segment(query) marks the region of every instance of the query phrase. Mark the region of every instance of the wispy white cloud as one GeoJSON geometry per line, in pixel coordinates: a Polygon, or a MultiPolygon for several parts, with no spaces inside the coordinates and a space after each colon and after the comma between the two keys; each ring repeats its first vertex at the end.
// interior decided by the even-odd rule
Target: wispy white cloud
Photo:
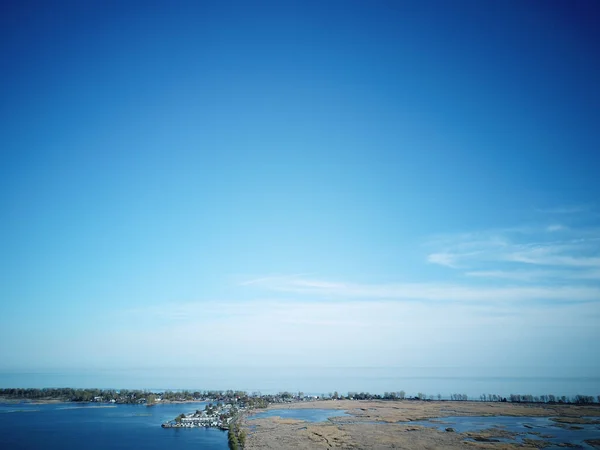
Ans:
{"type": "Polygon", "coordinates": [[[554,224],[550,225],[545,229],[549,232],[553,232],[562,231],[567,229],[568,228],[563,225],[557,224],[554,224]]]}
{"type": "Polygon", "coordinates": [[[451,253],[444,252],[442,253],[435,253],[428,255],[427,260],[430,263],[436,264],[452,268],[458,268],[459,266],[457,263],[457,257],[451,253]]]}
{"type": "Polygon", "coordinates": [[[427,245],[432,250],[427,256],[427,262],[455,269],[464,269],[467,276],[529,281],[546,277],[557,279],[594,279],[595,270],[600,270],[600,228],[568,227],[561,224],[552,223],[544,226],[525,226],[434,237],[427,245]],[[525,267],[539,268],[536,272],[525,267]]]}
{"type": "Polygon", "coordinates": [[[284,275],[269,275],[256,278],[252,278],[247,280],[243,280],[239,282],[240,285],[245,286],[256,284],[259,284],[265,281],[274,277],[283,276],[290,278],[308,276],[312,275],[308,273],[296,273],[298,274],[284,275]]]}
{"type": "MultiPolygon", "coordinates": [[[[517,356],[513,348],[520,342],[544,339],[544,344],[568,337],[572,343],[581,336],[597,335],[598,308],[596,303],[560,303],[550,310],[537,303],[527,304],[477,302],[465,303],[443,302],[439,303],[391,301],[387,299],[360,299],[349,295],[349,291],[379,290],[383,287],[367,286],[284,277],[278,283],[298,285],[320,289],[336,289],[341,291],[340,298],[325,300],[315,293],[315,298],[302,297],[244,301],[203,301],[151,306],[133,313],[138,318],[140,313],[149,320],[153,317],[160,322],[151,328],[119,327],[114,331],[98,330],[98,336],[64,344],[69,352],[86,347],[96,360],[111,361],[114,346],[124,347],[131,359],[123,363],[138,364],[157,358],[165,365],[209,360],[213,364],[284,364],[348,365],[348,349],[352,352],[352,364],[367,365],[411,365],[427,364],[433,356],[437,364],[467,364],[476,354],[480,363],[489,356],[488,362],[493,363],[498,354],[510,354],[514,364],[532,360],[529,351],[517,356]],[[187,315],[172,319],[170,313],[174,309],[187,315]]],[[[261,284],[252,284],[253,288],[274,283],[273,278],[265,278],[261,284]]]]}
{"type": "Polygon", "coordinates": [[[465,276],[469,277],[495,279],[525,281],[530,282],[548,278],[556,275],[557,272],[546,270],[539,270],[531,271],[521,270],[517,271],[503,270],[477,270],[465,272],[465,276]]]}
{"type": "Polygon", "coordinates": [[[434,280],[424,283],[363,284],[352,282],[340,282],[313,277],[299,276],[275,276],[256,279],[244,284],[265,291],[310,296],[321,301],[366,299],[377,300],[486,303],[523,303],[539,301],[554,302],[600,302],[600,285],[596,284],[600,270],[600,229],[580,229],[552,223],[548,225],[528,225],[434,237],[426,244],[431,251],[426,258],[428,263],[450,268],[457,272],[458,278],[453,282],[441,282],[434,280]],[[494,280],[484,285],[483,280],[494,280]]]}
{"type": "Polygon", "coordinates": [[[116,327],[117,332],[95,339],[94,358],[110,358],[112,346],[126,341],[129,354],[148,360],[148,348],[165,363],[172,361],[208,359],[217,363],[233,360],[240,364],[279,364],[310,363],[320,365],[346,364],[348,348],[352,349],[353,360],[362,365],[425,364],[433,357],[438,364],[469,364],[473,355],[494,365],[498,355],[510,355],[511,362],[530,363],[539,355],[541,363],[551,356],[562,361],[579,360],[572,350],[600,337],[597,325],[600,318],[600,229],[576,227],[564,217],[541,224],[437,236],[425,243],[428,253],[421,262],[423,269],[420,279],[447,274],[443,281],[432,277],[426,282],[367,283],[352,279],[338,280],[306,273],[249,277],[236,284],[241,291],[237,299],[173,303],[142,307],[124,316],[128,323],[137,323],[127,317],[144,317],[147,330],[116,327]],[[449,269],[431,270],[432,263],[449,269]],[[455,348],[462,349],[457,357],[455,348]]]}
{"type": "Polygon", "coordinates": [[[477,270],[465,272],[464,276],[483,279],[498,279],[519,281],[526,282],[535,282],[546,281],[551,279],[556,280],[596,280],[600,281],[600,269],[592,269],[583,270],[477,270]]]}
{"type": "Polygon", "coordinates": [[[599,281],[600,283],[600,268],[594,268],[587,270],[583,270],[572,273],[572,278],[576,279],[587,280],[592,280],[599,281]]]}
{"type": "MultiPolygon", "coordinates": [[[[370,327],[425,326],[423,320],[416,319],[425,317],[433,322],[445,321],[454,328],[473,325],[473,317],[477,317],[480,322],[498,323],[498,318],[509,318],[513,320],[517,315],[530,316],[539,314],[542,307],[538,304],[490,303],[426,303],[396,302],[383,299],[346,299],[341,303],[335,300],[317,301],[305,298],[298,298],[293,301],[284,298],[244,301],[209,301],[185,302],[170,306],[158,305],[143,308],[131,313],[164,319],[165,325],[186,326],[178,320],[171,320],[169,313],[173,306],[182,311],[187,311],[185,322],[199,327],[203,335],[209,329],[217,330],[227,328],[231,323],[248,322],[253,326],[267,322],[271,328],[278,325],[351,326],[370,327]],[[210,312],[215,309],[219,309],[224,313],[219,317],[213,316],[210,312]]],[[[546,311],[549,318],[554,316],[558,320],[565,311],[574,314],[580,313],[588,315],[595,311],[592,315],[595,320],[600,313],[595,304],[560,303],[555,309],[546,311]]],[[[223,334],[215,331],[218,336],[223,334]]]]}
{"type": "Polygon", "coordinates": [[[564,267],[568,268],[577,267],[596,267],[600,268],[600,257],[580,256],[575,256],[565,253],[564,246],[547,246],[508,253],[504,256],[504,260],[506,261],[536,265],[564,267]]]}
{"type": "Polygon", "coordinates": [[[406,301],[467,302],[523,302],[535,300],[562,301],[600,301],[600,287],[582,286],[483,286],[432,282],[426,283],[366,284],[312,280],[294,277],[271,277],[262,279],[261,283],[254,283],[255,286],[271,291],[308,295],[321,300],[344,299],[382,299],[406,301]]]}

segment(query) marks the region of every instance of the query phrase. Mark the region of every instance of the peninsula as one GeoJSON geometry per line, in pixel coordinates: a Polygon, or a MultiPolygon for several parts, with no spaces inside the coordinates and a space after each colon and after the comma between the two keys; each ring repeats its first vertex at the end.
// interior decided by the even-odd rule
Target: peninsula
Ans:
{"type": "Polygon", "coordinates": [[[435,398],[422,393],[408,397],[404,391],[377,394],[350,392],[342,396],[336,392],[324,395],[283,392],[276,394],[249,393],[242,391],[167,391],[72,389],[16,389],[0,389],[0,402],[54,402],[59,401],[146,405],[150,407],[164,403],[183,403],[204,402],[203,409],[185,412],[162,424],[163,428],[187,428],[210,427],[227,431],[230,449],[262,449],[397,448],[423,449],[432,448],[477,448],[502,449],[560,447],[600,448],[600,397],[544,395],[539,396],[515,394],[506,397],[487,393],[474,400],[463,394],[453,394],[447,398],[435,398]]]}

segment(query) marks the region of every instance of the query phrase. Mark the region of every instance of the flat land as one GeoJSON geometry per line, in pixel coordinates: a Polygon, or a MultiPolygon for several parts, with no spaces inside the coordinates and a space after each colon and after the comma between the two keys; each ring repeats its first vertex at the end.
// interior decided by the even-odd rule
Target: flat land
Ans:
{"type": "Polygon", "coordinates": [[[350,416],[330,418],[327,422],[315,423],[298,420],[274,417],[249,420],[244,418],[241,424],[248,434],[246,449],[328,449],[332,448],[361,449],[455,449],[461,448],[505,450],[519,448],[539,448],[539,442],[518,444],[499,442],[484,442],[489,436],[500,437],[511,437],[511,433],[500,430],[463,433],[449,432],[413,425],[411,421],[450,416],[496,416],[549,417],[565,419],[565,423],[577,423],[585,417],[600,417],[600,406],[558,405],[436,401],[352,401],[343,400],[270,405],[269,409],[336,409],[348,412],[350,416]],[[466,442],[468,436],[476,441],[466,442]]]}

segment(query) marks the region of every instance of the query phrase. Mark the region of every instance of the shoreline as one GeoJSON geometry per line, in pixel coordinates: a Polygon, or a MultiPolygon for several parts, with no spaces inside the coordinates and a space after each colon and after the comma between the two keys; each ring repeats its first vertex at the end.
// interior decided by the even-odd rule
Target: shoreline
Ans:
{"type": "Polygon", "coordinates": [[[67,400],[59,399],[39,399],[33,400],[25,398],[10,398],[0,397],[0,404],[24,404],[22,403],[34,405],[53,404],[62,404],[79,403],[83,402],[76,402],[67,400]]]}
{"type": "Polygon", "coordinates": [[[86,401],[77,401],[58,399],[40,399],[32,400],[25,398],[6,398],[0,397],[0,404],[27,404],[34,405],[57,404],[79,404],[92,405],[96,404],[107,405],[142,405],[150,407],[165,404],[183,404],[204,403],[214,401],[212,400],[170,400],[157,402],[153,404],[137,403],[118,403],[86,401]]]}

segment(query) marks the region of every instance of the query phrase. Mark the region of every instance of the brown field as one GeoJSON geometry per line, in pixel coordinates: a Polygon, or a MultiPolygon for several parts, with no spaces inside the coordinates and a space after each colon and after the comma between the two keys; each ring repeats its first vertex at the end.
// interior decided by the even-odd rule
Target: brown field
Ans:
{"type": "Polygon", "coordinates": [[[308,408],[337,409],[346,411],[352,416],[330,418],[327,422],[313,423],[276,417],[242,421],[242,426],[248,434],[246,449],[327,449],[334,448],[357,449],[451,449],[465,448],[502,450],[520,448],[541,448],[539,441],[518,444],[484,441],[493,437],[513,437],[512,433],[505,430],[492,429],[481,432],[455,433],[412,425],[411,421],[440,417],[458,416],[529,416],[559,418],[561,423],[589,423],[589,419],[580,419],[584,416],[600,417],[600,405],[583,406],[573,405],[534,405],[503,403],[435,401],[351,401],[344,400],[271,405],[269,409],[293,409],[308,408]],[[467,437],[481,442],[464,442],[467,437]]]}

